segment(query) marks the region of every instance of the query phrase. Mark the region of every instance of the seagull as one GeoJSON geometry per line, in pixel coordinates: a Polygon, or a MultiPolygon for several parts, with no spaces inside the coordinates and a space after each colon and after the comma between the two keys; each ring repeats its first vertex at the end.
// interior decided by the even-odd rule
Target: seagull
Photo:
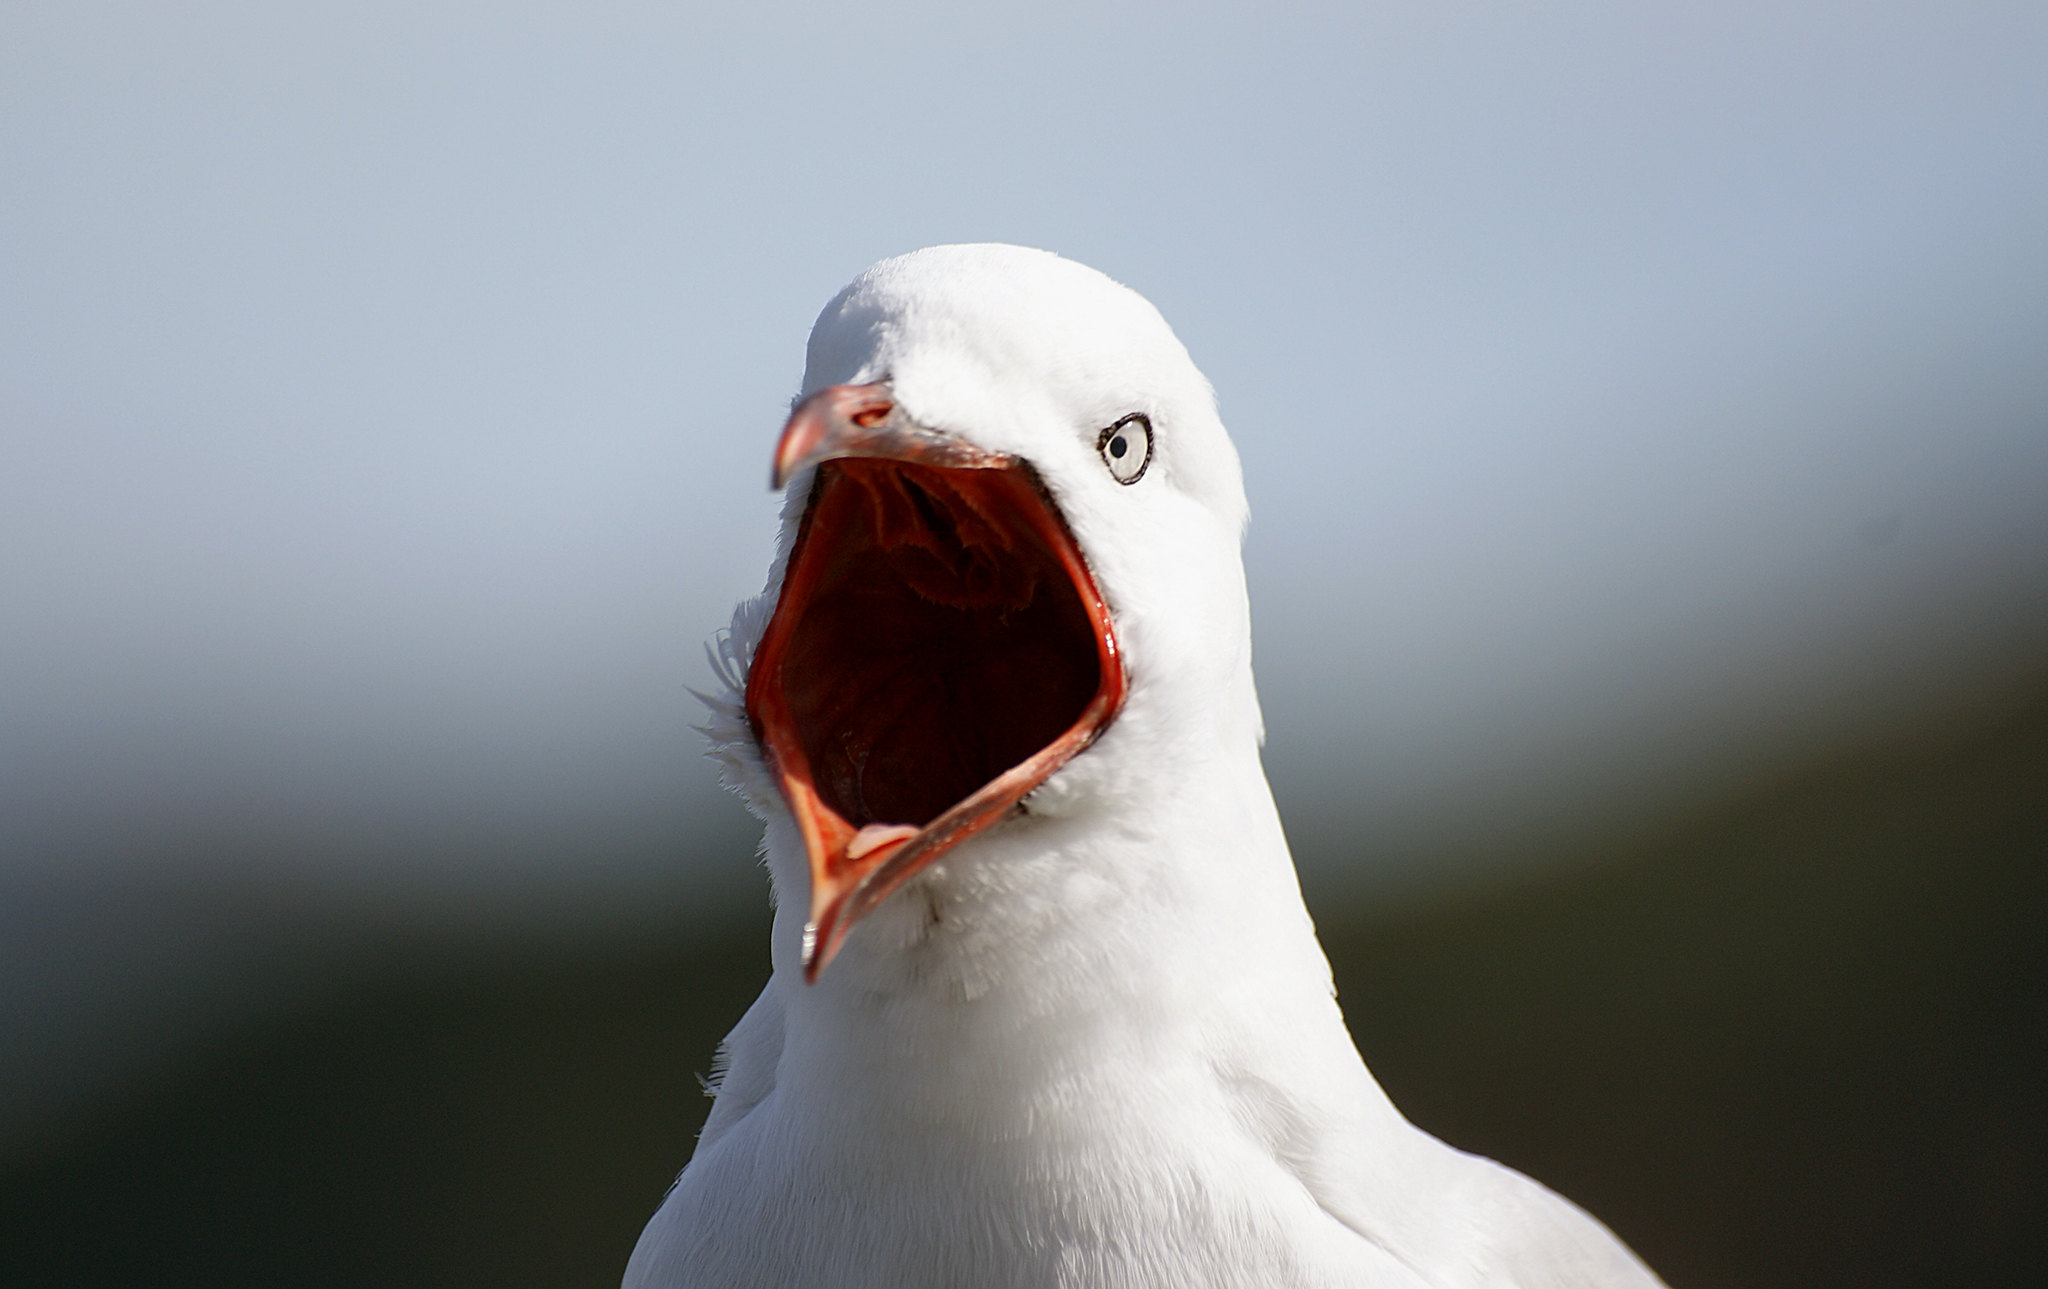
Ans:
{"type": "Polygon", "coordinates": [[[873,265],[828,303],[810,335],[804,383],[772,458],[786,508],[765,594],[741,606],[712,653],[727,692],[710,696],[708,732],[727,781],[765,821],[764,852],[776,897],[770,982],[721,1047],[711,1079],[715,1101],[690,1161],[641,1235],[624,1276],[627,1289],[1378,1286],[1653,1286],[1661,1283],[1603,1224],[1525,1175],[1443,1144],[1404,1120],[1367,1070],[1344,1024],[1264,774],[1241,540],[1248,516],[1239,462],[1208,383],[1157,310],[1134,291],[1057,254],[996,244],[933,247],[873,265]]]}

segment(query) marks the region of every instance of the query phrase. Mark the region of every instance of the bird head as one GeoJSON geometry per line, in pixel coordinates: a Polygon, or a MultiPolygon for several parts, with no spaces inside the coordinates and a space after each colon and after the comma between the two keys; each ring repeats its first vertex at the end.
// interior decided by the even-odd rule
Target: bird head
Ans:
{"type": "Polygon", "coordinates": [[[804,387],[774,453],[773,483],[789,492],[780,549],[744,688],[745,723],[809,859],[810,905],[802,952],[806,979],[816,979],[859,920],[939,859],[1025,813],[1083,814],[1165,787],[1199,760],[1257,746],[1259,721],[1250,683],[1248,618],[1239,549],[1246,508],[1238,462],[1207,383],[1156,309],[1136,293],[1083,266],[1042,251],[987,245],[935,247],[874,265],[825,308],[811,334],[804,387]]]}

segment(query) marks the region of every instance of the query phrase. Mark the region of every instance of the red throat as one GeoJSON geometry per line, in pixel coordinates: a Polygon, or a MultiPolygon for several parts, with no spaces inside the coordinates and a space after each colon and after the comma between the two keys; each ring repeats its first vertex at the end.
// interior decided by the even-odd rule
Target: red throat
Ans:
{"type": "MultiPolygon", "coordinates": [[[[774,613],[754,657],[746,694],[747,715],[803,837],[812,877],[811,915],[804,948],[806,979],[816,979],[859,919],[946,851],[1019,810],[1023,797],[1094,740],[1122,707],[1127,682],[1109,612],[1059,512],[1028,465],[989,455],[964,468],[862,453],[820,463],[774,613]]],[[[802,409],[784,439],[798,433],[802,409]]]]}

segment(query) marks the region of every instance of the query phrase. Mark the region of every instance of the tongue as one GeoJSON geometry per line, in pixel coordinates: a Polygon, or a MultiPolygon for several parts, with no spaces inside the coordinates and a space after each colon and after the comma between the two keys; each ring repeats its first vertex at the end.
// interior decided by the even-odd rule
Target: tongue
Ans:
{"type": "Polygon", "coordinates": [[[848,859],[857,860],[884,846],[905,841],[917,835],[921,828],[913,825],[871,823],[862,827],[847,844],[845,854],[848,859]]]}

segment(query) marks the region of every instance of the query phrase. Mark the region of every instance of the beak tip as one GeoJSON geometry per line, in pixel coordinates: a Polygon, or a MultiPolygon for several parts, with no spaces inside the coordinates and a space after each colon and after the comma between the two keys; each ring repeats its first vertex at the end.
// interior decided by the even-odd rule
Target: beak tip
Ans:
{"type": "MultiPolygon", "coordinates": [[[[899,431],[894,419],[896,407],[886,381],[856,386],[836,386],[817,391],[798,405],[785,425],[771,465],[770,489],[782,490],[804,469],[838,456],[896,455],[896,451],[876,450],[876,441],[899,431]]],[[[917,447],[926,455],[933,453],[928,444],[917,447]]]]}

